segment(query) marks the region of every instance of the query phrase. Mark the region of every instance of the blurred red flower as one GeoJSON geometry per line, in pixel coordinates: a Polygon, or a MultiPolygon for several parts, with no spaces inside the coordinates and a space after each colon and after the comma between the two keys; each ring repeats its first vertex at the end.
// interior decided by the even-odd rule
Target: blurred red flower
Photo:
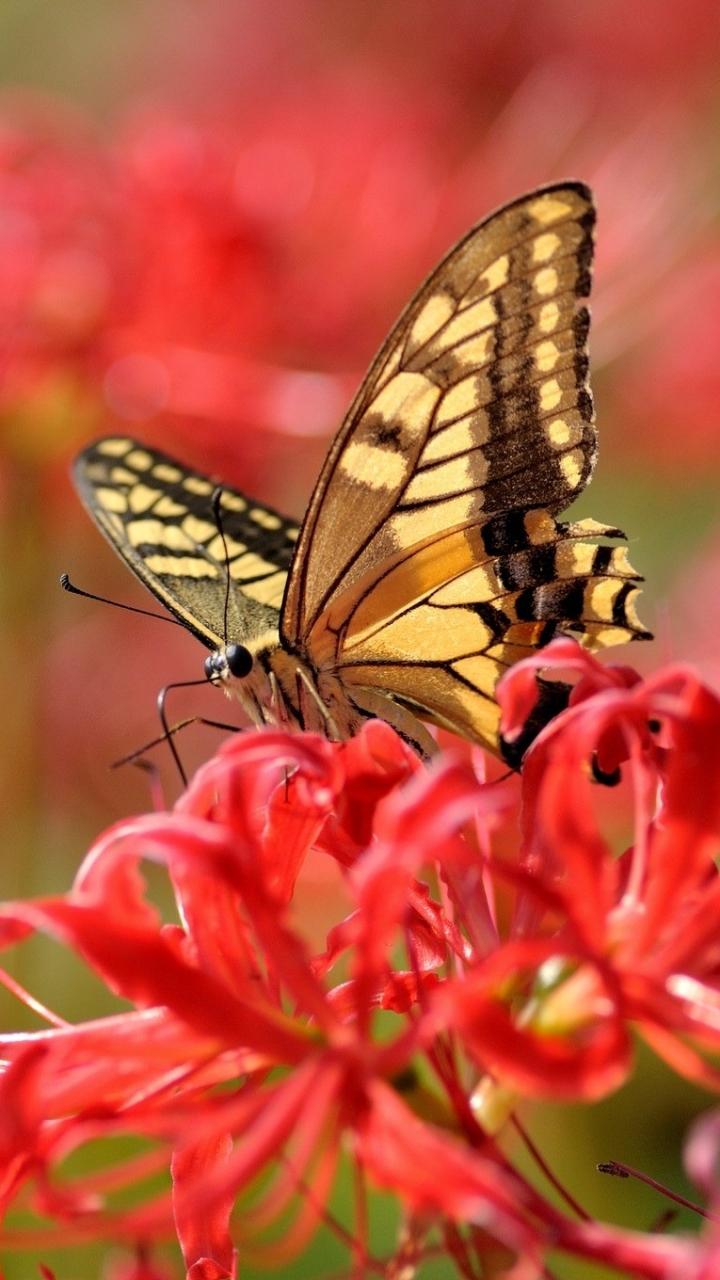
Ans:
{"type": "MultiPolygon", "coordinates": [[[[323,443],[340,421],[362,370],[408,296],[447,245],[494,205],[554,176],[581,176],[596,186],[601,220],[594,363],[617,356],[663,322],[669,300],[694,286],[687,252],[696,246],[715,208],[705,189],[706,142],[686,95],[642,91],[621,101],[607,67],[583,64],[582,29],[554,14],[569,62],[560,68],[539,39],[533,62],[519,44],[504,51],[514,59],[505,85],[501,61],[490,64],[502,83],[477,82],[468,101],[441,77],[400,94],[367,73],[343,80],[328,73],[311,83],[283,84],[273,92],[247,91],[241,103],[195,118],[170,108],[130,112],[106,142],[77,114],[55,104],[8,98],[0,115],[0,331],[2,358],[0,409],[5,450],[32,462],[65,454],[84,438],[120,426],[213,472],[221,455],[223,478],[271,500],[302,503],[320,463],[323,443]],[[277,475],[280,450],[300,467],[294,491],[277,475]]],[[[632,364],[627,374],[635,405],[645,405],[644,374],[632,364]]],[[[640,434],[655,417],[632,415],[640,434]]],[[[693,54],[707,52],[699,32],[693,54]]]]}
{"type": "MultiPolygon", "coordinates": [[[[234,1275],[236,1249],[251,1248],[278,1266],[324,1221],[348,1243],[360,1268],[372,1265],[362,1212],[351,1234],[325,1207],[343,1148],[351,1151],[358,1175],[396,1195],[417,1222],[434,1222],[446,1249],[477,1258],[501,1247],[533,1267],[551,1246],[644,1276],[664,1276],[696,1255],[687,1242],[626,1233],[552,1207],[494,1142],[517,1097],[595,1099],[618,1087],[632,1070],[630,1031],[635,1027],[675,1070],[718,1090],[720,885],[714,861],[720,839],[720,702],[687,667],[669,668],[643,682],[630,668],[604,667],[563,638],[505,677],[506,732],[518,730],[532,701],[536,669],[577,677],[568,710],[549,725],[527,754],[522,781],[521,843],[512,856],[493,847],[515,797],[503,782],[479,783],[469,760],[450,752],[427,771],[386,724],[371,722],[347,744],[269,731],[235,737],[199,772],[172,812],[121,821],[93,845],[69,895],[1,906],[0,937],[5,948],[41,931],[75,951],[131,1010],[71,1027],[36,1005],[50,1029],[0,1037],[7,1066],[0,1085],[1,1200],[6,1211],[20,1197],[60,1225],[64,1242],[103,1239],[149,1242],[175,1232],[192,1279],[234,1275]],[[324,954],[311,956],[293,918],[294,889],[308,852],[314,847],[343,867],[353,911],[331,929],[324,954]],[[77,1149],[124,1134],[145,1139],[143,1154],[70,1178],[62,1164],[77,1149]],[[629,848],[618,859],[603,829],[603,812],[622,769],[628,774],[634,831],[629,848]],[[181,924],[161,923],[139,870],[143,859],[163,866],[173,888],[181,924]],[[144,1181],[171,1163],[174,1188],[136,1198],[144,1181]],[[135,1188],[134,1208],[113,1204],[118,1191],[135,1188]],[[269,1224],[283,1222],[281,1242],[263,1243],[269,1224]],[[390,1034],[377,1023],[380,1009],[393,1016],[390,1034]]],[[[29,1239],[15,1227],[4,1234],[7,1245],[29,1239]]]]}

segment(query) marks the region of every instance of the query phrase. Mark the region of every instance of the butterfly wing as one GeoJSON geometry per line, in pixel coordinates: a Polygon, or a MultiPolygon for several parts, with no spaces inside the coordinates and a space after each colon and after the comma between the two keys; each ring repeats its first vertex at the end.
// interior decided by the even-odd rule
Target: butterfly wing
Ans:
{"type": "Polygon", "coordinates": [[[167,456],[124,437],[110,437],[84,448],[74,464],[74,479],[83,502],[116,551],[159,600],[208,647],[215,650],[229,637],[249,642],[270,630],[277,630],[281,604],[299,527],[274,511],[252,501],[234,489],[224,486],[220,494],[220,516],[224,538],[220,534],[211,501],[217,485],[210,479],[185,468],[167,456]],[[231,587],[227,593],[228,573],[231,587]]]}
{"type": "Polygon", "coordinates": [[[587,485],[596,459],[596,436],[587,357],[588,310],[577,302],[589,294],[595,213],[590,190],[576,182],[538,190],[502,208],[474,228],[445,258],[411,301],[374,362],[329,453],[304,522],[281,620],[283,642],[309,658],[316,670],[334,669],[359,706],[377,707],[376,692],[414,709],[418,714],[498,749],[497,679],[509,665],[561,630],[575,630],[593,647],[647,635],[633,612],[637,578],[622,549],[586,544],[595,535],[622,537],[620,531],[588,521],[564,525],[554,519],[587,485]]]}

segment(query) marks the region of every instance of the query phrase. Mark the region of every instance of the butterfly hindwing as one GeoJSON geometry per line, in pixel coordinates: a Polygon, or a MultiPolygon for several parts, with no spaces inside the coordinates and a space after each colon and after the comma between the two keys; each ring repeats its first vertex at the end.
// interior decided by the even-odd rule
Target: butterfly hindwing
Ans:
{"type": "Polygon", "coordinates": [[[216,486],[210,479],[182,467],[175,460],[124,437],[110,437],[87,447],[77,458],[74,470],[75,483],[88,510],[125,561],[172,613],[212,650],[223,644],[228,635],[248,641],[270,629],[277,630],[280,606],[299,530],[294,523],[227,486],[221,487],[219,503],[224,543],[211,504],[216,486]],[[226,593],[228,597],[228,614],[225,618],[226,593]],[[229,572],[231,589],[226,591],[229,572]]]}
{"type": "Polygon", "coordinates": [[[547,514],[541,529],[529,523],[515,549],[492,555],[497,519],[481,529],[465,529],[446,536],[401,562],[380,587],[368,592],[350,617],[337,658],[347,692],[362,704],[365,689],[382,690],[424,718],[498,749],[500,712],[496,699],[496,685],[509,666],[530,654],[560,631],[572,631],[593,650],[646,634],[634,613],[633,600],[639,578],[628,562],[624,547],[597,546],[580,540],[593,535],[620,536],[619,531],[587,521],[561,525],[547,514]],[[387,586],[402,588],[403,579],[414,584],[415,597],[388,617],[375,595],[387,586]],[[429,553],[441,549],[445,576],[438,583],[429,553]],[[543,534],[543,542],[530,543],[529,531],[543,534]],[[429,572],[421,587],[423,561],[429,572]]]}

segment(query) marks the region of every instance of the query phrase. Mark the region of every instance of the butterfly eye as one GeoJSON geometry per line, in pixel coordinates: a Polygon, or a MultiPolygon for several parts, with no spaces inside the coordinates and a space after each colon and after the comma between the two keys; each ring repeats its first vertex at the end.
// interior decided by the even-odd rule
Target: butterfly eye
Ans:
{"type": "Polygon", "coordinates": [[[225,652],[225,657],[228,668],[232,675],[238,678],[242,678],[249,675],[253,666],[253,657],[249,650],[244,646],[237,644],[231,644],[226,647],[225,652]]]}

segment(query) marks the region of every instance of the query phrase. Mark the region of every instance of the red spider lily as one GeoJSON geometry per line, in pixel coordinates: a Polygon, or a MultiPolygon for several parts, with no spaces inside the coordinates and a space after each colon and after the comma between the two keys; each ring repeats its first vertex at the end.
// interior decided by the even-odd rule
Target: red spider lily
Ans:
{"type": "MultiPolygon", "coordinates": [[[[172,812],[122,821],[96,842],[66,897],[5,904],[0,910],[0,937],[6,947],[39,930],[74,950],[132,1010],[71,1027],[51,1017],[49,1030],[0,1037],[7,1068],[0,1085],[1,1202],[6,1213],[19,1196],[58,1224],[46,1239],[152,1241],[176,1233],[192,1280],[233,1276],[237,1249],[250,1249],[279,1266],[325,1220],[349,1245],[359,1274],[382,1265],[370,1253],[361,1205],[365,1178],[394,1194],[411,1214],[418,1258],[428,1229],[466,1266],[502,1246],[529,1277],[550,1246],[626,1269],[632,1275],[665,1277],[692,1257],[685,1243],[618,1231],[553,1208],[516,1170],[492,1137],[516,1095],[593,1099],[616,1087],[630,1072],[629,1030],[634,1024],[674,1068],[717,1088],[719,1076],[705,1059],[719,1048],[715,853],[720,819],[720,702],[685,668],[671,668],[644,682],[627,668],[605,668],[562,639],[505,679],[507,731],[511,736],[525,716],[536,667],[580,674],[567,711],[542,733],[527,756],[523,777],[522,843],[514,857],[492,851],[514,793],[501,782],[480,784],[469,762],[451,752],[426,771],[386,725],[374,721],[345,745],[276,732],[248,733],[229,742],[199,773],[172,812]],[[310,848],[338,859],[355,909],[330,934],[325,955],[312,957],[293,920],[293,890],[310,848]],[[612,794],[592,779],[614,780],[619,767],[630,771],[635,800],[634,845],[617,860],[594,814],[593,800],[612,794]],[[69,1178],[63,1164],[78,1148],[125,1135],[141,1136],[145,1152],[90,1176],[69,1178]],[[349,1233],[324,1208],[347,1142],[358,1171],[359,1221],[349,1233]],[[164,866],[175,892],[181,924],[162,924],[146,897],[141,860],[164,866]],[[121,1209],[113,1197],[172,1165],[173,1187],[121,1209]],[[268,1243],[267,1231],[283,1223],[281,1242],[268,1243]],[[390,1035],[377,1021],[380,1009],[392,1016],[390,1035]]],[[[6,1229],[6,1244],[22,1242],[22,1232],[6,1229]]]]}
{"type": "Polygon", "coordinates": [[[2,411],[10,445],[30,451],[19,427],[32,411],[34,454],[39,457],[69,434],[69,418],[76,418],[71,442],[97,431],[115,415],[124,425],[143,423],[150,435],[211,468],[222,445],[226,478],[257,488],[269,430],[291,436],[324,438],[336,426],[356,384],[356,370],[369,356],[387,312],[423,272],[422,252],[436,213],[442,110],[371,89],[345,90],[332,81],[245,102],[245,109],[202,124],[169,110],[137,115],[107,147],[71,113],[24,101],[6,101],[0,120],[0,195],[4,265],[0,272],[0,348],[3,358],[2,411]]]}
{"type": "Polygon", "coordinates": [[[607,1026],[633,1023],[677,1071],[717,1088],[720,1076],[702,1054],[717,1052],[719,989],[720,884],[715,863],[720,843],[720,702],[689,667],[671,666],[643,682],[628,668],[602,666],[568,640],[559,640],[505,680],[507,732],[518,728],[527,710],[527,682],[533,667],[580,672],[567,712],[543,732],[527,759],[524,771],[523,864],[534,871],[534,893],[541,884],[547,899],[524,907],[521,931],[536,935],[540,918],[560,911],[564,923],[555,940],[567,937],[569,966],[548,1004],[560,1019],[577,1017],[578,1030],[586,1025],[588,1000],[603,1006],[607,1026]],[[635,810],[634,845],[616,862],[593,816],[594,777],[614,781],[621,766],[630,770],[635,810]],[[581,997],[573,1016],[574,995],[581,997]]]}

